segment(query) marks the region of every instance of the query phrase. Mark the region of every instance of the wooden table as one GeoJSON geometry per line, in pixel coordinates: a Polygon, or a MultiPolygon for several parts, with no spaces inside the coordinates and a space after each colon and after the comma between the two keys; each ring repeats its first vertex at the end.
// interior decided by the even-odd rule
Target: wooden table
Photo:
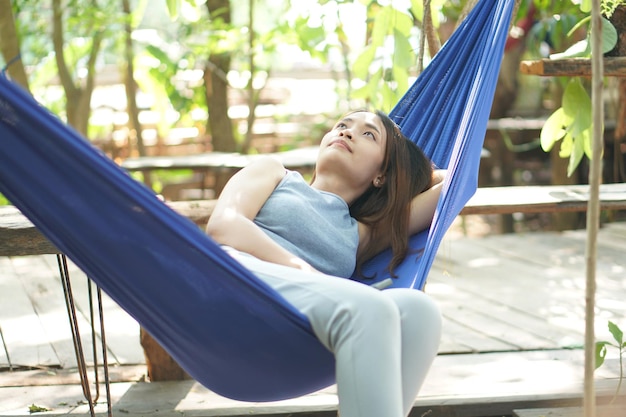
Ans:
{"type": "Polygon", "coordinates": [[[158,170],[191,170],[200,174],[201,178],[197,188],[203,189],[213,189],[214,195],[218,196],[228,179],[239,170],[254,161],[266,156],[273,156],[282,162],[286,168],[304,173],[310,173],[314,169],[318,153],[319,146],[313,146],[282,152],[263,154],[248,154],[216,152],[179,156],[162,156],[129,158],[122,162],[121,166],[129,172],[141,172],[144,177],[144,183],[149,186],[153,184],[152,173],[158,170]]]}

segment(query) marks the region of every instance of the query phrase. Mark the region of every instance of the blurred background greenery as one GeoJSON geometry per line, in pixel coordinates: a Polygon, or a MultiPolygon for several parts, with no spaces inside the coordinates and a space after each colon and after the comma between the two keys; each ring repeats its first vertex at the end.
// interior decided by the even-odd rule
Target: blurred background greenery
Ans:
{"type": "MultiPolygon", "coordinates": [[[[45,0],[0,0],[0,68],[30,91],[34,97],[118,163],[129,157],[157,155],[184,155],[213,151],[251,153],[277,152],[316,144],[335,118],[349,109],[365,106],[389,111],[476,2],[469,0],[45,0]]],[[[589,29],[587,0],[519,0],[509,38],[490,118],[546,119],[560,107],[571,77],[540,77],[519,73],[519,61],[545,58],[585,41],[589,29]]],[[[526,137],[512,138],[501,135],[493,142],[486,138],[495,162],[484,166],[483,185],[584,181],[585,165],[581,156],[570,173],[548,153],[569,157],[552,141],[553,149],[541,150],[537,128],[526,137]],[[518,168],[504,178],[498,171],[502,152],[510,152],[518,168]]],[[[607,120],[616,120],[626,89],[613,79],[607,79],[607,120]]],[[[611,136],[609,144],[619,152],[607,177],[623,182],[623,154],[611,136]]],[[[190,172],[160,172],[153,186],[181,179],[190,172]]],[[[626,0],[602,0],[605,17],[626,5],[626,0]]],[[[577,91],[586,91],[588,81],[581,79],[577,91]]]]}

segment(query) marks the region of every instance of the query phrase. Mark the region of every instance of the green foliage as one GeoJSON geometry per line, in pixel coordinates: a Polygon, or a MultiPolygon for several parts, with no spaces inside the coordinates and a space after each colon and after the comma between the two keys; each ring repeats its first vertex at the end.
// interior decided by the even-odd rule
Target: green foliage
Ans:
{"type": "Polygon", "coordinates": [[[613,337],[615,341],[596,341],[595,364],[596,369],[603,365],[607,354],[607,346],[611,346],[616,348],[619,350],[619,354],[620,376],[618,386],[617,386],[614,398],[615,399],[619,393],[623,377],[623,356],[626,351],[626,343],[623,332],[614,322],[608,321],[608,327],[609,331],[613,337]]]}
{"type": "MultiPolygon", "coordinates": [[[[591,55],[591,48],[590,35],[585,39],[577,42],[565,51],[564,52],[551,55],[551,59],[558,59],[582,57],[589,58],[591,55]]],[[[618,35],[616,30],[612,23],[606,19],[602,18],[602,53],[604,54],[612,50],[615,46],[618,39],[618,35]]],[[[579,28],[590,21],[590,17],[588,16],[576,24],[570,31],[568,35],[570,35],[579,28]]]]}
{"type": "Polygon", "coordinates": [[[563,106],[556,110],[547,120],[542,129],[540,137],[542,149],[547,152],[551,150],[555,143],[560,140],[562,141],[559,156],[563,158],[570,158],[568,169],[568,176],[572,175],[584,155],[591,159],[592,155],[591,142],[592,121],[591,116],[591,100],[579,78],[572,78],[565,89],[562,100],[563,106]]]}
{"type": "Polygon", "coordinates": [[[45,412],[50,411],[48,408],[35,405],[36,404],[33,404],[28,407],[28,410],[31,415],[32,413],[45,412]]]}
{"type": "MultiPolygon", "coordinates": [[[[608,18],[611,18],[614,12],[619,6],[626,5],[626,0],[603,0],[600,5],[601,7],[601,13],[608,18]]],[[[591,1],[589,0],[585,0],[589,2],[591,1]]]]}
{"type": "Polygon", "coordinates": [[[410,70],[414,68],[416,61],[415,47],[409,41],[412,37],[415,38],[413,17],[405,10],[399,10],[390,5],[382,6],[376,2],[369,4],[368,17],[373,23],[369,43],[362,53],[356,59],[353,66],[354,76],[360,79],[365,83],[362,87],[354,91],[353,98],[366,100],[374,107],[389,111],[408,89],[410,70]]]}
{"type": "MultiPolygon", "coordinates": [[[[588,94],[579,78],[572,78],[565,89],[562,100],[562,106],[554,111],[546,122],[541,132],[541,145],[545,152],[550,151],[556,142],[561,141],[559,156],[563,158],[569,158],[567,175],[572,176],[585,154],[590,160],[593,156],[592,149],[592,111],[591,100],[588,94]]],[[[568,28],[565,38],[569,38],[579,30],[590,22],[591,18],[588,14],[591,10],[591,0],[583,0],[579,5],[579,20],[572,25],[572,9],[567,9],[567,25],[559,24],[565,20],[554,15],[549,26],[559,37],[563,37],[563,29],[568,28]]],[[[581,58],[591,58],[591,27],[587,31],[587,37],[571,45],[563,52],[550,55],[550,59],[581,58]]],[[[618,39],[617,31],[610,21],[602,17],[602,53],[605,54],[614,48],[618,39]]],[[[602,0],[602,10],[610,15],[622,0],[602,0]]],[[[555,39],[553,34],[551,40],[555,39]]]]}

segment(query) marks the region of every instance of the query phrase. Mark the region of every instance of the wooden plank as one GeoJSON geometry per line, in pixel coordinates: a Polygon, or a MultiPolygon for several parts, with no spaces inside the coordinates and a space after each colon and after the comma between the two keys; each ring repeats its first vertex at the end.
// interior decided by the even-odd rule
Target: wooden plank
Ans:
{"type": "MultiPolygon", "coordinates": [[[[549,335],[558,346],[567,347],[581,344],[584,325],[584,310],[582,306],[584,295],[580,289],[569,285],[569,280],[573,274],[572,270],[562,269],[551,272],[552,277],[546,275],[546,268],[520,258],[509,257],[493,249],[481,245],[481,239],[473,239],[449,243],[454,254],[452,259],[445,260],[445,272],[440,275],[431,275],[425,291],[429,292],[433,283],[444,283],[474,296],[476,300],[484,299],[499,308],[484,307],[495,315],[497,310],[504,308],[516,312],[516,325],[532,334],[535,330],[533,322],[544,321],[546,326],[554,327],[549,335]]],[[[446,248],[438,254],[440,260],[446,253],[446,248]]],[[[465,304],[472,305],[474,301],[470,300],[465,304]]]]}
{"type": "Polygon", "coordinates": [[[297,170],[309,170],[315,166],[319,149],[317,145],[288,151],[265,154],[248,154],[213,152],[193,155],[165,156],[154,156],[131,158],[124,160],[120,166],[129,171],[149,171],[162,169],[169,170],[185,169],[216,172],[225,171],[229,172],[238,170],[263,157],[271,156],[281,161],[286,168],[297,170]]]}
{"type": "MultiPolygon", "coordinates": [[[[139,332],[139,325],[132,317],[103,292],[102,295],[102,302],[104,314],[105,334],[109,363],[113,365],[130,365],[144,363],[144,357],[143,350],[140,345],[139,332]]],[[[90,313],[87,276],[75,264],[68,260],[68,270],[71,281],[75,304],[80,322],[81,337],[87,358],[90,362],[94,359],[91,350],[92,340],[91,342],[90,313]]],[[[94,313],[98,352],[98,362],[102,364],[101,345],[101,335],[97,309],[96,286],[92,283],[92,293],[95,311],[94,313]]],[[[56,268],[56,256],[41,256],[51,270],[56,268]]],[[[66,312],[64,320],[68,321],[66,312]]],[[[58,279],[56,283],[60,284],[58,279]]]]}
{"type": "MultiPolygon", "coordinates": [[[[522,74],[543,76],[583,76],[587,77],[591,76],[591,60],[588,58],[572,58],[570,59],[545,59],[529,61],[522,61],[520,64],[520,71],[522,74]]],[[[626,76],[626,57],[604,57],[604,76],[609,76],[622,77],[626,76]]]]}
{"type": "Polygon", "coordinates": [[[487,352],[508,351],[512,350],[512,345],[497,340],[485,337],[484,333],[480,331],[457,322],[448,318],[446,307],[440,304],[442,308],[443,319],[442,328],[442,339],[439,349],[439,354],[447,355],[450,354],[457,354],[487,352]]]}
{"type": "MultiPolygon", "coordinates": [[[[491,119],[488,121],[487,130],[506,131],[540,131],[543,127],[547,119],[545,118],[532,118],[510,117],[503,117],[505,118],[491,119]]],[[[615,120],[606,120],[604,126],[605,130],[614,129],[616,125],[615,120]]]]}
{"type": "MultiPolygon", "coordinates": [[[[56,254],[60,252],[49,240],[45,238],[23,214],[14,206],[0,206],[0,256],[28,256],[33,255],[56,254]]],[[[202,228],[204,228],[216,203],[216,200],[203,200],[205,201],[181,202],[175,202],[167,203],[171,208],[188,218],[202,228]]]]}
{"type": "MultiPolygon", "coordinates": [[[[9,364],[8,353],[6,349],[6,342],[2,334],[2,317],[0,317],[0,341],[2,344],[0,347],[0,369],[9,369],[9,364]]],[[[13,272],[10,269],[10,263],[5,259],[0,258],[0,277],[7,276],[13,272]]],[[[0,300],[2,300],[2,295],[0,295],[0,300]]]]}
{"type": "Polygon", "coordinates": [[[42,236],[40,232],[27,220],[19,210],[13,206],[0,206],[0,256],[16,256],[32,254],[55,253],[59,252],[55,246],[42,236]]]}
{"type": "MultiPolygon", "coordinates": [[[[581,407],[564,407],[560,408],[545,408],[521,410],[514,410],[514,417],[584,417],[584,409],[581,407]]],[[[626,414],[626,410],[624,405],[610,406],[596,406],[596,417],[624,417],[626,414]]]]}
{"type": "MultiPolygon", "coordinates": [[[[33,256],[31,257],[23,257],[11,258],[15,277],[25,289],[34,310],[34,314],[42,323],[43,331],[56,353],[59,360],[59,367],[64,368],[76,368],[77,362],[67,310],[58,271],[46,264],[44,257],[33,256]]],[[[90,340],[83,333],[81,340],[84,346],[89,346],[90,340]]],[[[86,360],[92,361],[91,349],[86,349],[86,360]]],[[[83,328],[88,325],[79,315],[79,325],[83,328]]],[[[28,341],[30,337],[24,337],[28,341]]],[[[53,255],[48,255],[53,259],[53,255]]]]}
{"type": "MultiPolygon", "coordinates": [[[[494,307],[488,309],[497,315],[498,305],[503,304],[515,311],[524,311],[516,317],[534,316],[526,324],[522,321],[516,321],[520,326],[530,332],[534,331],[532,320],[543,320],[546,326],[553,327],[548,332],[562,347],[581,344],[584,325],[584,242],[581,238],[586,235],[584,230],[564,233],[537,233],[525,235],[510,235],[449,242],[444,244],[440,250],[437,261],[445,265],[445,273],[440,276],[431,274],[426,290],[430,290],[433,281],[437,283],[443,282],[475,296],[476,300],[485,299],[494,303],[494,307]],[[449,252],[454,254],[451,259],[443,259],[449,252]]],[[[626,305],[622,302],[626,295],[626,287],[623,282],[623,272],[626,268],[623,252],[612,248],[602,248],[598,255],[598,283],[597,300],[599,308],[596,324],[599,338],[610,339],[606,325],[609,319],[621,323],[626,313],[626,305]]],[[[436,262],[432,269],[440,270],[441,266],[436,262]]],[[[626,237],[622,248],[626,245],[626,237]]]]}
{"type": "MultiPolygon", "coordinates": [[[[432,415],[437,416],[475,417],[511,415],[513,409],[558,406],[580,406],[582,394],[583,352],[562,351],[451,355],[438,356],[414,405],[412,416],[432,415]]],[[[276,417],[285,415],[329,417],[336,415],[337,401],[335,386],[311,394],[289,400],[267,403],[247,403],[224,398],[192,381],[149,383],[116,383],[112,385],[113,414],[129,416],[165,416],[181,414],[195,416],[240,416],[259,415],[276,417]]],[[[53,409],[45,415],[65,415],[88,416],[86,406],[75,407],[81,399],[80,387],[74,384],[64,386],[0,387],[0,415],[26,415],[28,406],[33,403],[53,409]]],[[[596,379],[596,386],[599,403],[605,403],[614,393],[617,383],[617,379],[596,379]]],[[[100,404],[97,413],[107,411],[100,404]]]]}
{"type": "Polygon", "coordinates": [[[480,335],[479,343],[475,350],[481,352],[518,350],[531,349],[552,349],[562,347],[559,343],[559,338],[550,332],[551,327],[545,324],[545,319],[541,319],[502,303],[497,300],[485,298],[478,292],[473,293],[462,288],[448,284],[430,281],[426,291],[440,304],[444,317],[448,320],[444,324],[444,334],[448,324],[452,322],[466,329],[460,336],[465,338],[467,333],[474,332],[480,335]]]}
{"type": "MultiPolygon", "coordinates": [[[[479,188],[476,193],[461,212],[462,215],[481,214],[498,214],[522,212],[529,213],[547,212],[586,211],[588,197],[588,185],[574,185],[572,186],[516,186],[479,188]]],[[[16,256],[58,253],[57,249],[35,229],[33,225],[13,206],[0,207],[0,256],[16,256]]],[[[188,218],[203,229],[215,205],[215,200],[204,200],[202,201],[183,201],[166,203],[173,209],[188,218]]],[[[600,189],[601,210],[626,210],[626,184],[603,184],[600,189]]]]}
{"type": "MultiPolygon", "coordinates": [[[[73,384],[80,384],[80,374],[74,369],[38,369],[36,370],[27,370],[16,372],[0,372],[0,387],[24,387],[49,385],[54,385],[61,386],[73,384]]],[[[136,365],[114,366],[108,368],[109,379],[111,383],[122,382],[134,382],[143,381],[146,376],[146,365],[136,365]]],[[[99,380],[104,382],[104,370],[102,366],[98,370],[99,380]]],[[[92,374],[90,370],[89,377],[91,378],[92,374]]]]}
{"type": "MultiPolygon", "coordinates": [[[[585,282],[584,272],[586,267],[585,243],[586,239],[586,231],[581,230],[556,233],[529,234],[520,239],[512,235],[503,237],[499,239],[483,239],[478,244],[503,254],[503,256],[521,256],[531,262],[543,265],[543,272],[540,276],[548,278],[554,277],[552,282],[556,284],[559,278],[560,286],[567,285],[584,292],[585,282]]],[[[623,276],[626,269],[626,259],[623,255],[623,249],[626,245],[626,234],[622,238],[622,243],[608,246],[602,246],[605,229],[601,229],[598,238],[599,250],[596,256],[596,279],[597,283],[596,300],[599,311],[597,318],[601,328],[605,330],[607,319],[620,320],[626,315],[626,305],[622,301],[626,295],[626,289],[623,282],[623,276]]],[[[582,313],[577,306],[571,310],[576,313],[582,313]]]]}
{"type": "MultiPolygon", "coordinates": [[[[36,314],[28,296],[15,273],[9,269],[9,273],[0,275],[0,324],[4,341],[7,349],[7,355],[13,367],[56,367],[60,366],[59,360],[52,347],[41,322],[36,314]]],[[[0,258],[0,262],[4,264],[3,268],[11,268],[10,260],[6,258],[0,258]]]]}
{"type": "MultiPolygon", "coordinates": [[[[480,187],[462,211],[461,215],[480,214],[509,214],[518,212],[529,213],[552,212],[586,211],[589,198],[588,185],[573,185],[569,186],[517,186],[495,187],[480,187]]],[[[600,189],[600,210],[618,210],[626,209],[626,184],[603,184],[600,189]]]]}

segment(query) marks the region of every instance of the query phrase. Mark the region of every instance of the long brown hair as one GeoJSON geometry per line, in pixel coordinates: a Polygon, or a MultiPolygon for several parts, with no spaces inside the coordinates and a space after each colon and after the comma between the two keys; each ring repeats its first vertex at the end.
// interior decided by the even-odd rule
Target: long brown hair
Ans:
{"type": "Polygon", "coordinates": [[[370,228],[371,236],[367,245],[360,253],[357,259],[356,271],[360,276],[362,264],[378,253],[382,249],[376,244],[382,236],[389,235],[392,252],[392,258],[388,266],[390,274],[394,276],[393,271],[402,261],[407,254],[408,242],[408,229],[410,210],[410,203],[415,196],[431,187],[433,174],[433,165],[420,148],[403,134],[400,129],[383,111],[373,112],[381,119],[386,132],[386,147],[382,167],[385,178],[383,185],[376,188],[372,183],[367,190],[350,205],[350,212],[353,217],[370,228]]]}

